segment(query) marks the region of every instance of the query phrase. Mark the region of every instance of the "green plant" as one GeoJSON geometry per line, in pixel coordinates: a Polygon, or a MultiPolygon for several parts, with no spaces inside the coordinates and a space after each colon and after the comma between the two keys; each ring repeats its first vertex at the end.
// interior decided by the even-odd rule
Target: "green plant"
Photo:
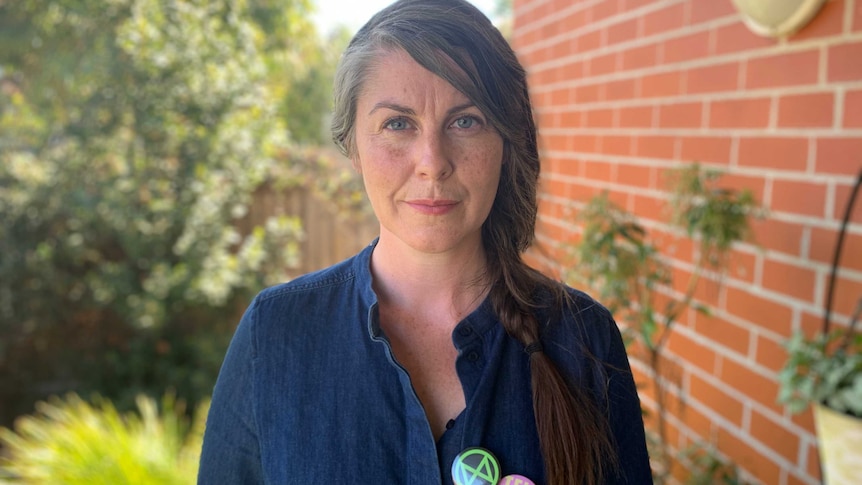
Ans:
{"type": "Polygon", "coordinates": [[[618,317],[627,323],[626,337],[646,353],[646,360],[652,370],[651,379],[656,398],[657,421],[656,459],[660,466],[656,471],[656,481],[664,482],[669,472],[671,458],[667,443],[666,432],[667,405],[662,383],[661,356],[678,318],[689,307],[708,314],[709,308],[695,299],[695,292],[705,270],[719,271],[724,268],[732,245],[748,236],[750,218],[761,213],[751,193],[721,188],[717,184],[721,172],[704,169],[698,164],[691,164],[672,172],[670,205],[672,226],[683,230],[694,241],[697,250],[691,274],[681,295],[666,290],[672,283],[671,272],[663,256],[637,218],[615,205],[605,193],[595,197],[585,206],[579,215],[583,230],[580,242],[574,246],[574,268],[567,276],[583,281],[597,292],[598,298],[618,317]]]}
{"type": "Polygon", "coordinates": [[[780,385],[778,401],[786,405],[789,411],[796,413],[803,411],[811,404],[820,403],[838,412],[862,418],[862,334],[855,333],[855,328],[862,312],[862,297],[858,300],[846,330],[829,330],[835,284],[845,236],[856,198],[862,186],[862,171],[860,171],[846,206],[834,253],[826,301],[822,330],[808,339],[802,332],[795,333],[785,344],[788,354],[788,358],[778,376],[780,385]]]}
{"type": "MultiPolygon", "coordinates": [[[[780,386],[778,401],[786,406],[791,413],[803,412],[811,403],[821,403],[837,411],[862,418],[862,334],[855,334],[852,330],[847,331],[834,331],[827,335],[820,333],[808,340],[801,332],[794,334],[785,344],[788,354],[788,358],[778,377],[780,386]]],[[[854,317],[854,323],[862,309],[862,299],[854,317]]]]}
{"type": "Polygon", "coordinates": [[[272,35],[266,29],[295,27],[283,20],[304,1],[230,0],[29,0],[0,3],[0,279],[0,424],[6,424],[45,396],[72,391],[105,395],[120,409],[133,408],[136,393],[158,394],[170,386],[191,403],[210,394],[240,309],[260,287],[286,280],[286,270],[296,260],[301,231],[297,220],[277,215],[242,233],[237,226],[249,211],[252,193],[278,169],[293,181],[302,167],[283,169],[293,149],[277,109],[282,99],[272,93],[273,50],[286,48],[291,32],[272,35]],[[278,37],[277,48],[266,44],[278,37]]]}
{"type": "Polygon", "coordinates": [[[142,395],[137,398],[138,413],[120,414],[110,402],[98,398],[93,406],[71,393],[63,401],[57,398],[38,403],[36,415],[19,417],[13,430],[0,427],[0,441],[5,449],[6,456],[0,460],[0,473],[7,474],[9,484],[29,484],[60,483],[68,485],[103,485],[189,484],[195,482],[207,408],[206,402],[199,406],[191,423],[185,416],[184,405],[169,395],[162,399],[161,413],[155,400],[142,395]]]}
{"type": "Polygon", "coordinates": [[[719,455],[713,446],[700,443],[695,443],[681,451],[680,456],[682,460],[688,464],[689,475],[684,482],[687,485],[744,485],[748,483],[741,479],[738,468],[734,463],[719,455]]]}

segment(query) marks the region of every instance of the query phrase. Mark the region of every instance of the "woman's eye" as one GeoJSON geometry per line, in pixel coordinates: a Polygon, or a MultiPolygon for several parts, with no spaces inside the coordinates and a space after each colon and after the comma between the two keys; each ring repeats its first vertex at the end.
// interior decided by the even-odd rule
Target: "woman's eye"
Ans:
{"type": "Polygon", "coordinates": [[[390,130],[397,131],[406,130],[409,126],[407,120],[400,118],[393,118],[395,119],[388,120],[385,125],[385,128],[390,130]]]}
{"type": "Polygon", "coordinates": [[[471,116],[465,116],[455,120],[453,126],[460,129],[468,129],[473,127],[481,123],[475,117],[471,116]]]}

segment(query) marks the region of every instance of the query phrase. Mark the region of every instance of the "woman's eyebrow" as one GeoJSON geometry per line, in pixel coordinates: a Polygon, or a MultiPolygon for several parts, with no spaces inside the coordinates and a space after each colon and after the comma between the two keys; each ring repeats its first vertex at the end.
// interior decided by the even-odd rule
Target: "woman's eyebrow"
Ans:
{"type": "MultiPolygon", "coordinates": [[[[409,107],[403,106],[393,102],[382,101],[375,104],[369,112],[368,115],[372,114],[379,109],[389,109],[404,114],[411,115],[415,115],[415,111],[409,107]]],[[[447,115],[451,115],[460,111],[475,107],[475,103],[468,102],[463,104],[452,107],[447,111],[447,115]]]]}
{"type": "Polygon", "coordinates": [[[410,108],[395,103],[384,101],[375,104],[368,114],[369,115],[373,114],[377,110],[383,108],[392,110],[401,113],[411,115],[415,115],[415,111],[410,108]]]}

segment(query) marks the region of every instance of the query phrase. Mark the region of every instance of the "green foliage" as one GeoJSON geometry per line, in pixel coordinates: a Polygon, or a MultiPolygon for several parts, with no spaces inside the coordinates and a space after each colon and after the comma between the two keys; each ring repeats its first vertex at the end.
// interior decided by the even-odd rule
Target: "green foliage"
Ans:
{"type": "Polygon", "coordinates": [[[718,455],[714,448],[700,443],[696,443],[683,450],[680,455],[683,460],[689,464],[689,477],[683,482],[687,485],[743,485],[747,483],[740,476],[737,466],[731,462],[718,455]]]}
{"type": "Polygon", "coordinates": [[[685,229],[689,237],[697,237],[702,258],[712,266],[724,263],[722,259],[727,253],[733,243],[744,240],[748,237],[750,229],[748,222],[749,218],[759,213],[752,194],[748,191],[736,191],[715,186],[715,182],[720,178],[722,172],[702,169],[695,164],[675,172],[674,188],[670,205],[672,209],[672,224],[685,229]]]}
{"type": "MultiPolygon", "coordinates": [[[[171,386],[192,403],[209,395],[241,304],[258,288],[284,279],[286,268],[295,261],[300,228],[295,220],[278,216],[243,234],[236,227],[247,213],[251,195],[292,149],[276,108],[281,101],[272,93],[265,32],[255,9],[266,2],[222,0],[29,0],[0,3],[0,264],[0,406],[0,423],[29,408],[34,399],[67,390],[96,391],[111,398],[121,408],[129,408],[139,391],[158,396],[171,386]]],[[[271,2],[270,9],[290,9],[292,2],[271,2]]],[[[295,179],[300,168],[278,172],[295,179]]]]}
{"type": "Polygon", "coordinates": [[[811,403],[821,403],[837,411],[862,418],[862,334],[837,330],[827,335],[820,333],[809,339],[801,333],[796,333],[785,344],[788,354],[788,358],[778,376],[780,385],[778,400],[793,413],[803,412],[811,403]]]}
{"type": "Polygon", "coordinates": [[[577,273],[572,273],[572,277],[581,279],[598,292],[597,296],[615,315],[621,315],[635,328],[639,329],[645,343],[652,346],[656,325],[652,291],[657,285],[669,283],[669,271],[659,256],[657,249],[647,238],[647,232],[634,217],[609,200],[607,194],[601,194],[588,202],[579,215],[583,230],[581,242],[574,249],[577,273]]]}
{"type": "Polygon", "coordinates": [[[660,465],[655,481],[663,483],[670,468],[670,456],[667,449],[664,394],[659,383],[661,378],[660,357],[670,335],[674,323],[688,307],[708,314],[709,308],[693,298],[704,269],[721,269],[733,244],[749,236],[749,219],[761,213],[750,193],[725,189],[718,186],[719,173],[703,169],[699,164],[691,164],[674,172],[671,177],[670,220],[672,225],[685,231],[696,243],[698,249],[693,270],[681,296],[666,291],[672,282],[666,261],[650,239],[644,226],[633,216],[611,202],[605,193],[590,200],[578,216],[584,230],[581,241],[573,247],[573,268],[567,277],[584,282],[598,293],[598,297],[615,315],[627,323],[626,338],[645,351],[647,362],[652,368],[652,381],[656,394],[658,429],[656,458],[660,465]],[[659,294],[665,297],[665,303],[660,306],[659,294]]]}
{"type": "Polygon", "coordinates": [[[183,405],[169,395],[163,399],[161,413],[153,399],[142,396],[137,397],[138,413],[119,413],[109,401],[97,399],[94,406],[74,395],[68,395],[65,400],[55,399],[38,403],[36,415],[19,417],[13,430],[0,428],[0,442],[6,451],[6,456],[0,460],[0,476],[7,475],[10,484],[39,484],[50,483],[98,485],[146,484],[175,485],[195,483],[207,408],[206,402],[196,410],[193,422],[188,422],[183,405]]]}

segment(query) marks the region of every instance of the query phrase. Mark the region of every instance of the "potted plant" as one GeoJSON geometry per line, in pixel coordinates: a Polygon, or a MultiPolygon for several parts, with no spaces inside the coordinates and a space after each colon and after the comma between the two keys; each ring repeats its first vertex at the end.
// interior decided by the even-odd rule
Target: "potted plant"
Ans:
{"type": "Polygon", "coordinates": [[[856,324],[862,312],[862,298],[860,298],[847,327],[830,331],[830,319],[833,290],[845,232],[855,198],[862,183],[861,171],[848,203],[835,251],[822,331],[810,338],[800,333],[795,334],[786,344],[788,359],[779,374],[780,393],[779,400],[793,413],[801,412],[811,405],[813,409],[824,482],[830,485],[858,484],[862,473],[862,334],[856,332],[856,324]]]}

